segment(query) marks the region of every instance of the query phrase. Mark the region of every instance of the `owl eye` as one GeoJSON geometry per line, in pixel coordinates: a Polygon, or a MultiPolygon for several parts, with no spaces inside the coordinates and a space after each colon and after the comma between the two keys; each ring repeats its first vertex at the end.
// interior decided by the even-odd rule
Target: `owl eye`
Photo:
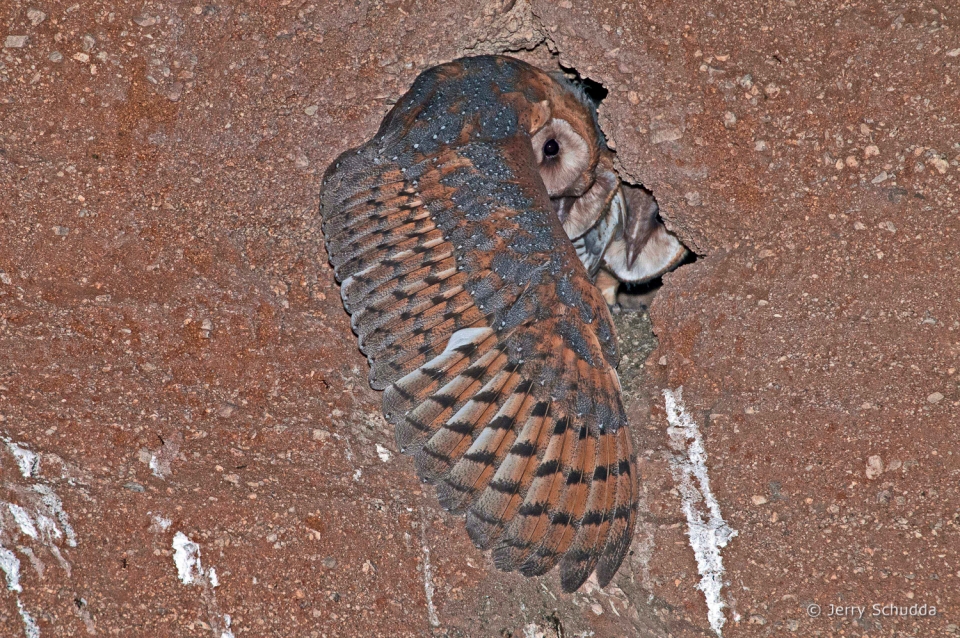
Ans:
{"type": "Polygon", "coordinates": [[[544,143],[543,152],[544,156],[552,158],[559,154],[560,150],[560,145],[555,139],[551,139],[544,143]]]}

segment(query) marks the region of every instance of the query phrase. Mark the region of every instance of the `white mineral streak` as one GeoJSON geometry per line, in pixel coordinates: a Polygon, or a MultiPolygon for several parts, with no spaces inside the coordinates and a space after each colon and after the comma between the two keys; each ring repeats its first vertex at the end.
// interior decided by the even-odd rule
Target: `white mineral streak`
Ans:
{"type": "Polygon", "coordinates": [[[36,453],[24,448],[7,438],[4,438],[7,448],[14,457],[24,478],[30,478],[35,475],[39,474],[40,457],[36,453]]]}
{"type": "Polygon", "coordinates": [[[430,549],[427,541],[426,524],[426,518],[422,509],[421,512],[421,540],[423,556],[423,573],[425,594],[427,605],[428,619],[431,626],[436,627],[440,627],[440,622],[433,599],[435,591],[433,580],[432,566],[430,560],[430,549]]]}
{"type": "Polygon", "coordinates": [[[723,610],[727,605],[722,596],[724,570],[720,552],[737,533],[722,518],[718,504],[711,490],[706,464],[707,458],[701,434],[696,423],[687,412],[682,402],[682,387],[675,391],[663,389],[671,449],[676,453],[672,465],[672,471],[681,496],[682,506],[688,525],[688,534],[701,578],[698,588],[704,593],[708,609],[708,621],[719,637],[726,620],[723,610]]]}
{"type": "Polygon", "coordinates": [[[28,512],[21,506],[11,503],[7,503],[9,510],[22,533],[34,539],[38,539],[38,532],[28,512]]]}
{"type": "Polygon", "coordinates": [[[24,625],[24,630],[26,638],[39,638],[40,636],[39,628],[31,614],[25,609],[18,597],[17,602],[17,606],[24,625]]]}
{"type": "Polygon", "coordinates": [[[77,547],[76,535],[69,522],[69,518],[63,509],[62,504],[59,498],[50,487],[40,484],[35,484],[33,487],[34,491],[41,495],[41,499],[48,509],[56,518],[62,528],[67,540],[67,544],[71,547],[77,547]]]}
{"type": "Polygon", "coordinates": [[[13,464],[6,458],[0,459],[0,467],[16,465],[22,478],[12,474],[4,475],[4,484],[12,501],[0,500],[0,569],[3,573],[7,589],[14,593],[17,607],[23,626],[23,634],[28,638],[40,638],[40,630],[35,618],[26,607],[21,599],[25,584],[21,579],[21,562],[12,548],[28,558],[38,579],[43,580],[47,570],[41,558],[44,549],[58,561],[69,579],[71,572],[70,564],[61,552],[61,544],[65,541],[69,547],[77,547],[77,538],[59,497],[40,475],[41,456],[6,436],[0,435],[0,455],[10,454],[13,464]]]}
{"type": "Polygon", "coordinates": [[[173,559],[177,568],[180,580],[186,585],[200,584],[203,577],[203,572],[200,560],[200,547],[181,532],[177,532],[173,539],[173,546],[174,552],[173,559]]]}
{"type": "MultiPolygon", "coordinates": [[[[174,536],[172,544],[174,552],[173,557],[179,578],[183,584],[199,586],[202,590],[201,599],[207,611],[209,628],[213,638],[234,638],[231,626],[232,620],[230,614],[221,614],[217,602],[214,590],[220,583],[216,570],[212,567],[203,569],[200,558],[200,546],[183,533],[178,531],[174,536]]],[[[154,519],[155,524],[159,521],[169,521],[155,514],[154,519]]]]}
{"type": "Polygon", "coordinates": [[[0,547],[0,567],[5,575],[8,590],[19,593],[23,591],[22,587],[19,582],[20,572],[20,562],[13,552],[3,547],[0,547]]]}

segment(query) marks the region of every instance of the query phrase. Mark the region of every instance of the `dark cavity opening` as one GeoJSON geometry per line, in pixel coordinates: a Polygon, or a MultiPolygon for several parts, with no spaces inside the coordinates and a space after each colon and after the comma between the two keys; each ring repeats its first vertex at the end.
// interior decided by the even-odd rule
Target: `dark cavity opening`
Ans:
{"type": "Polygon", "coordinates": [[[606,98],[609,92],[600,82],[584,77],[575,69],[571,67],[565,67],[558,64],[563,74],[570,82],[582,90],[587,97],[593,102],[595,107],[598,107],[602,101],[606,98]]]}

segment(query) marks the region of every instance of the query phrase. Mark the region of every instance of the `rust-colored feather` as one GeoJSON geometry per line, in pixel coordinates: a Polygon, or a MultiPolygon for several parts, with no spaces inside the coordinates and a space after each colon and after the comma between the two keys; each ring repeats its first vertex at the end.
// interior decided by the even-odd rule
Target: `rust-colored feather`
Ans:
{"type": "Polygon", "coordinates": [[[571,545],[560,562],[561,582],[567,587],[584,581],[593,570],[600,556],[600,550],[605,543],[609,524],[611,487],[608,474],[612,441],[614,437],[609,433],[604,433],[595,439],[595,454],[591,463],[584,463],[590,485],[584,506],[584,514],[579,520],[578,529],[571,545]]]}
{"type": "Polygon", "coordinates": [[[374,140],[339,157],[325,174],[321,204],[328,253],[362,350],[371,362],[371,386],[384,390],[383,409],[402,451],[413,455],[418,475],[436,485],[441,504],[452,511],[465,513],[468,534],[479,547],[492,548],[496,567],[539,575],[560,563],[562,588],[573,592],[596,567],[601,584],[607,583],[621,563],[632,536],[636,491],[632,452],[614,368],[619,354],[607,306],[592,285],[562,227],[539,174],[531,138],[550,116],[570,123],[563,131],[592,141],[568,198],[589,194],[601,156],[593,114],[568,87],[524,63],[507,58],[486,56],[462,60],[424,72],[388,115],[374,140]]]}
{"type": "MultiPolygon", "coordinates": [[[[467,527],[472,539],[479,547],[488,548],[499,539],[506,524],[514,518],[532,478],[532,472],[528,471],[535,459],[549,406],[543,402],[538,402],[529,392],[524,395],[516,414],[512,420],[513,429],[508,431],[508,436],[501,442],[498,456],[502,455],[490,483],[479,495],[467,514],[467,527]]],[[[514,569],[512,565],[499,563],[495,552],[493,561],[501,569],[514,569]]]]}
{"type": "MultiPolygon", "coordinates": [[[[561,418],[551,422],[551,437],[534,472],[534,479],[526,495],[521,513],[511,524],[497,550],[502,555],[501,562],[516,564],[523,574],[532,575],[543,573],[554,566],[560,556],[555,551],[564,530],[575,522],[563,505],[571,503],[574,499],[566,498],[569,494],[567,479],[572,476],[576,479],[570,460],[579,442],[579,432],[570,427],[570,418],[561,418]]],[[[579,380],[575,354],[569,350],[564,350],[563,357],[567,376],[564,380],[568,391],[574,391],[579,380]]]]}
{"type": "Polygon", "coordinates": [[[628,550],[633,536],[636,514],[637,487],[635,479],[636,472],[631,441],[628,430],[624,429],[616,433],[616,442],[617,458],[612,474],[616,483],[615,490],[616,498],[612,513],[607,543],[602,552],[596,568],[598,582],[605,585],[612,579],[628,550]]]}

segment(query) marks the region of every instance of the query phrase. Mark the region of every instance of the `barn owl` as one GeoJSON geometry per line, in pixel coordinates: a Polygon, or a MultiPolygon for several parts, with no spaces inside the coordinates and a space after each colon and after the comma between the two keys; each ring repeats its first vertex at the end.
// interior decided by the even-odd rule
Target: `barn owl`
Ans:
{"type": "Polygon", "coordinates": [[[412,455],[420,479],[435,484],[442,507],[465,515],[466,532],[477,547],[491,550],[495,567],[533,577],[559,566],[562,589],[573,592],[595,571],[601,587],[611,580],[628,550],[634,527],[638,489],[634,458],[616,371],[619,353],[608,307],[579,258],[571,236],[594,242],[585,252],[609,259],[618,239],[629,264],[629,240],[623,220],[601,250],[591,233],[613,214],[626,220],[628,206],[590,103],[575,86],[521,61],[500,55],[462,59],[424,71],[387,115],[373,139],[335,159],[322,182],[321,213],[327,251],[362,352],[369,358],[371,387],[383,391],[382,408],[402,452],[412,455]],[[625,210],[609,212],[614,201],[625,210]]]}

